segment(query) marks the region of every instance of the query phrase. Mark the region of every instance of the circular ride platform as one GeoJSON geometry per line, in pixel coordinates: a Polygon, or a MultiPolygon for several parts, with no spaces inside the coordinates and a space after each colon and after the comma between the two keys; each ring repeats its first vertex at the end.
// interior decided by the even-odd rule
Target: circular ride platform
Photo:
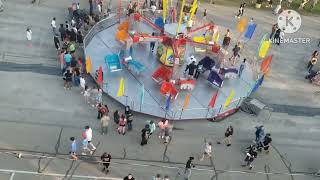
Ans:
{"type": "MultiPolygon", "coordinates": [[[[115,55],[120,55],[124,50],[125,45],[114,37],[118,31],[119,21],[115,15],[110,16],[95,25],[86,36],[84,46],[86,57],[90,59],[92,66],[90,74],[95,77],[100,65],[103,70],[103,91],[123,105],[129,105],[132,110],[154,116],[175,120],[198,119],[206,119],[210,118],[217,119],[222,118],[233,113],[238,109],[242,102],[249,94],[255,81],[253,77],[253,73],[248,64],[244,69],[240,79],[237,75],[230,78],[223,78],[223,85],[219,88],[208,81],[209,71],[202,73],[196,81],[195,86],[193,90],[182,90],[179,85],[174,85],[178,91],[176,99],[172,98],[168,109],[168,96],[160,94],[161,84],[155,82],[152,76],[155,71],[164,64],[160,62],[156,52],[159,43],[157,41],[154,53],[150,49],[150,42],[141,42],[132,44],[132,48],[127,51],[133,54],[131,58],[143,68],[142,72],[137,72],[129,63],[125,64],[119,59],[121,65],[118,67],[107,60],[106,56],[115,55]],[[124,78],[124,95],[119,97],[117,94],[119,89],[120,79],[124,78]],[[218,92],[213,108],[207,106],[217,90],[218,92]],[[185,105],[186,94],[190,94],[189,102],[185,105]],[[231,102],[225,107],[225,103],[228,97],[231,102]],[[144,86],[144,91],[143,102],[141,96],[144,86]],[[232,90],[234,94],[230,100],[230,94],[232,90]]],[[[210,54],[195,52],[195,46],[187,43],[185,51],[185,59],[193,55],[197,62],[207,56],[217,62],[217,57],[210,54]]],[[[147,21],[135,22],[133,28],[143,34],[151,34],[156,31],[155,27],[149,25],[147,21]]],[[[184,71],[186,67],[186,62],[177,66],[174,70],[174,77],[179,78],[185,77],[184,71]]],[[[232,68],[239,69],[240,63],[232,68]]],[[[195,35],[201,36],[203,31],[195,35]]],[[[125,20],[121,18],[121,23],[125,20]]]]}

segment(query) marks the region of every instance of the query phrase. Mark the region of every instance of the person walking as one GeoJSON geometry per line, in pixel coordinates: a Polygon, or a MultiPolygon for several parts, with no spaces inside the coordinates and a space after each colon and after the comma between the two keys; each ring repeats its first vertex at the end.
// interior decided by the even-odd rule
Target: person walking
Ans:
{"type": "Polygon", "coordinates": [[[203,64],[200,60],[197,65],[195,66],[197,66],[194,76],[195,79],[198,79],[200,75],[203,70],[203,64]]]}
{"type": "Polygon", "coordinates": [[[311,73],[313,67],[317,62],[317,60],[319,55],[318,51],[314,51],[312,54],[310,61],[308,63],[307,68],[309,73],[311,73]]]}
{"type": "Polygon", "coordinates": [[[127,129],[125,129],[127,122],[126,117],[125,119],[125,115],[121,115],[119,122],[118,133],[124,135],[125,135],[126,132],[124,131],[127,129]]]}
{"type": "Polygon", "coordinates": [[[110,118],[107,114],[104,113],[101,118],[100,120],[101,126],[101,131],[102,135],[106,134],[108,133],[108,129],[110,118]]]}
{"type": "Polygon", "coordinates": [[[64,60],[65,62],[66,68],[71,66],[71,63],[72,57],[69,51],[68,50],[64,56],[64,60]]]}
{"type": "Polygon", "coordinates": [[[242,167],[246,167],[249,166],[250,171],[253,167],[252,162],[253,164],[254,159],[257,158],[257,148],[254,146],[252,145],[247,148],[248,151],[246,152],[246,156],[244,160],[245,164],[244,162],[244,166],[243,164],[242,167]]]}
{"type": "Polygon", "coordinates": [[[106,152],[105,151],[101,157],[100,156],[103,165],[104,167],[102,171],[104,172],[105,171],[107,173],[109,173],[109,169],[110,163],[112,158],[110,154],[106,152]]]}
{"type": "Polygon", "coordinates": [[[76,141],[74,137],[70,137],[71,144],[70,157],[72,160],[77,160],[77,154],[76,156],[77,149],[77,145],[76,141]]]}
{"type": "Polygon", "coordinates": [[[147,144],[150,133],[150,130],[149,125],[145,125],[145,126],[141,131],[141,137],[142,139],[140,145],[143,146],[147,144]]]}
{"type": "Polygon", "coordinates": [[[64,74],[64,81],[65,79],[64,88],[67,90],[71,90],[72,86],[72,74],[70,69],[67,69],[65,73],[64,74]]]}
{"type": "Polygon", "coordinates": [[[150,139],[150,136],[154,133],[156,129],[156,125],[152,119],[148,124],[149,126],[150,132],[149,137],[150,139]]]}
{"type": "Polygon", "coordinates": [[[125,115],[127,120],[128,130],[129,131],[133,130],[132,129],[133,116],[132,112],[130,108],[130,106],[126,106],[125,109],[125,115]]]}
{"type": "Polygon", "coordinates": [[[237,15],[234,17],[239,18],[241,17],[239,16],[243,16],[244,12],[244,10],[246,3],[242,3],[241,5],[240,3],[239,11],[237,15]]]}
{"type": "Polygon", "coordinates": [[[120,115],[118,110],[116,110],[113,115],[114,119],[114,123],[117,124],[119,124],[120,115]]]}
{"type": "MultiPolygon", "coordinates": [[[[151,41],[150,44],[150,48],[151,52],[154,52],[155,45],[155,41],[151,41]]],[[[155,34],[156,33],[152,32],[151,36],[155,36],[155,34]]]]}
{"type": "Polygon", "coordinates": [[[229,29],[227,29],[227,31],[225,35],[223,40],[222,47],[225,49],[227,49],[230,44],[231,40],[231,34],[229,29]]]}
{"type": "Polygon", "coordinates": [[[90,154],[94,154],[93,153],[96,149],[96,148],[93,144],[92,142],[93,134],[91,127],[87,126],[86,125],[85,130],[88,143],[88,147],[90,151],[90,154]]]}
{"type": "Polygon", "coordinates": [[[27,46],[30,48],[32,48],[32,41],[31,43],[32,37],[32,33],[31,28],[27,28],[26,33],[27,43],[28,41],[27,46]]]}
{"type": "Polygon", "coordinates": [[[202,161],[206,158],[211,158],[212,156],[212,143],[210,142],[205,142],[204,146],[203,147],[203,152],[200,159],[198,160],[202,161]]]}
{"type": "Polygon", "coordinates": [[[57,32],[56,31],[57,26],[56,28],[56,19],[54,16],[51,22],[51,26],[53,31],[54,36],[57,32]]]}
{"type": "Polygon", "coordinates": [[[163,139],[164,138],[165,128],[166,128],[168,124],[168,120],[164,119],[163,119],[158,123],[159,129],[159,139],[163,139]]]}
{"type": "Polygon", "coordinates": [[[232,62],[233,67],[236,63],[236,59],[239,55],[240,49],[241,51],[240,42],[238,42],[232,50],[233,52],[233,53],[232,57],[228,60],[232,61],[232,62]]]}
{"type": "Polygon", "coordinates": [[[263,147],[267,155],[269,153],[269,149],[271,145],[272,140],[271,135],[270,133],[267,133],[264,139],[263,143],[263,147]]]}
{"type": "Polygon", "coordinates": [[[101,104],[103,103],[99,103],[97,106],[98,113],[97,118],[98,119],[99,119],[105,114],[107,114],[107,108],[106,107],[101,104]]]}
{"type": "Polygon", "coordinates": [[[194,157],[189,157],[189,158],[186,164],[184,174],[187,174],[187,179],[190,179],[191,173],[191,169],[195,167],[195,165],[193,163],[194,157]]]}
{"type": "Polygon", "coordinates": [[[263,125],[259,126],[254,127],[256,128],[256,130],[255,134],[256,138],[255,140],[257,147],[255,148],[259,148],[263,146],[263,143],[262,145],[265,135],[265,130],[263,125]]]}
{"type": "Polygon", "coordinates": [[[246,66],[246,58],[244,58],[239,68],[239,70],[238,75],[240,79],[242,74],[242,73],[246,66]]]}
{"type": "Polygon", "coordinates": [[[129,173],[125,178],[124,176],[123,180],[135,180],[135,179],[131,173],[129,173]]]}
{"type": "Polygon", "coordinates": [[[54,36],[54,44],[57,51],[61,50],[60,49],[60,42],[57,34],[55,35],[54,36]]]}

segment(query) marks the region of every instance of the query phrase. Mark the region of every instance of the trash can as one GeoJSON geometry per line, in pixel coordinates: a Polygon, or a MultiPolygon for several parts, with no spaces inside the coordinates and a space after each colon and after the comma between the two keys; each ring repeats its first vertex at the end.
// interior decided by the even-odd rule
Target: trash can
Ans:
{"type": "Polygon", "coordinates": [[[255,8],[260,9],[262,4],[260,4],[256,3],[255,8]]]}

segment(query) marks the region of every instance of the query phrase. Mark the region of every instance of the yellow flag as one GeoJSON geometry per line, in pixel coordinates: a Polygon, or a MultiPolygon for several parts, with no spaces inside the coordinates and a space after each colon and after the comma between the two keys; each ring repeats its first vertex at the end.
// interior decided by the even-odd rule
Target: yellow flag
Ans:
{"type": "Polygon", "coordinates": [[[183,103],[183,104],[182,110],[186,110],[185,109],[188,105],[190,100],[191,94],[187,94],[183,103]]]}
{"type": "Polygon", "coordinates": [[[87,73],[91,73],[92,66],[90,57],[88,55],[86,58],[86,71],[87,73]]]}
{"type": "Polygon", "coordinates": [[[118,98],[119,97],[124,95],[125,83],[123,78],[120,79],[119,88],[117,94],[118,98]]]}
{"type": "Polygon", "coordinates": [[[165,23],[166,17],[168,6],[168,0],[163,0],[163,23],[165,23]]]}
{"type": "Polygon", "coordinates": [[[176,30],[176,33],[177,35],[180,28],[180,26],[182,22],[182,18],[184,14],[183,11],[185,4],[185,0],[182,0],[182,3],[180,12],[178,26],[176,30]]]}
{"type": "Polygon", "coordinates": [[[197,0],[194,0],[190,10],[190,15],[189,19],[190,21],[193,17],[197,8],[197,0]]]}
{"type": "Polygon", "coordinates": [[[214,38],[214,43],[216,43],[217,44],[219,40],[220,36],[219,33],[217,33],[214,38]]]}
{"type": "Polygon", "coordinates": [[[230,104],[233,98],[235,93],[233,89],[230,91],[230,93],[226,100],[224,104],[224,108],[228,107],[230,104]]]}

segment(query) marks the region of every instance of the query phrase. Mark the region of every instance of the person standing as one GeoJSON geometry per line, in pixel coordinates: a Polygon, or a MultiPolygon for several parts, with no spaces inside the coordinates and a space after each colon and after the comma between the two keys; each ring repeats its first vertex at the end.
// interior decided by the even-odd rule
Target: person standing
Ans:
{"type": "Polygon", "coordinates": [[[110,118],[110,117],[106,115],[108,114],[103,114],[100,120],[101,125],[101,129],[102,135],[103,135],[108,133],[108,129],[110,118]]]}
{"type": "Polygon", "coordinates": [[[61,41],[64,41],[64,39],[66,35],[66,29],[65,29],[63,24],[60,24],[59,30],[61,41]]]}
{"type": "Polygon", "coordinates": [[[87,126],[85,128],[86,135],[88,142],[88,147],[90,151],[90,154],[94,154],[93,153],[96,149],[96,148],[93,144],[92,142],[93,134],[91,127],[87,126]]]}
{"type": "Polygon", "coordinates": [[[232,126],[230,125],[226,130],[225,134],[225,138],[223,139],[223,143],[227,145],[225,146],[229,146],[227,147],[231,146],[231,139],[233,135],[233,133],[234,131],[232,126]]]}
{"type": "Polygon", "coordinates": [[[32,41],[31,43],[32,37],[32,32],[30,28],[27,28],[26,32],[26,36],[28,43],[28,45],[26,45],[30,48],[32,48],[32,41]]]}
{"type": "Polygon", "coordinates": [[[83,42],[83,36],[81,31],[78,31],[77,33],[76,40],[77,38],[77,42],[80,48],[81,46],[82,48],[83,42]]]}
{"type": "Polygon", "coordinates": [[[204,22],[206,20],[207,16],[207,9],[204,9],[203,18],[204,22]]]}
{"type": "Polygon", "coordinates": [[[119,124],[120,115],[118,110],[116,110],[113,115],[115,124],[119,124]]]}
{"type": "Polygon", "coordinates": [[[147,144],[150,133],[149,125],[145,125],[145,126],[141,131],[141,137],[142,139],[140,145],[143,146],[147,144]]]}
{"type": "Polygon", "coordinates": [[[281,30],[279,27],[275,32],[274,36],[273,40],[274,38],[274,42],[278,45],[280,45],[280,41],[281,39],[280,38],[281,30]]]}
{"type": "Polygon", "coordinates": [[[127,120],[128,130],[129,131],[133,130],[132,129],[133,116],[132,112],[130,108],[130,106],[126,106],[125,109],[125,115],[127,120]]]}
{"type": "Polygon", "coordinates": [[[198,78],[200,74],[203,70],[203,65],[201,61],[199,62],[198,62],[195,74],[194,73],[194,78],[197,79],[198,79],[198,78]]]}
{"type": "Polygon", "coordinates": [[[61,50],[60,49],[60,42],[57,34],[55,35],[54,36],[54,44],[57,51],[61,50]]]}
{"type": "Polygon", "coordinates": [[[125,117],[125,115],[121,115],[119,122],[118,133],[124,135],[125,135],[125,129],[127,121],[125,117]]]}
{"type": "Polygon", "coordinates": [[[309,73],[311,73],[313,66],[317,63],[318,55],[319,55],[318,51],[314,51],[309,62],[308,63],[307,68],[309,73]]]}
{"type": "Polygon", "coordinates": [[[89,14],[92,15],[93,13],[93,2],[92,1],[94,0],[89,0],[89,4],[90,8],[89,6],[90,11],[89,9],[89,14]]]}
{"type": "Polygon", "coordinates": [[[238,75],[240,79],[242,74],[242,73],[244,69],[246,66],[246,58],[244,58],[242,63],[241,64],[239,68],[239,70],[238,75]]]}
{"type": "Polygon", "coordinates": [[[269,37],[269,39],[273,39],[273,37],[275,33],[278,28],[278,25],[277,24],[273,24],[272,27],[272,31],[269,37]]]}
{"type": "MultiPolygon", "coordinates": [[[[152,41],[151,40],[150,45],[151,52],[154,52],[155,42],[156,41],[152,41]]],[[[151,36],[155,36],[155,33],[153,31],[151,36]]]]}
{"type": "Polygon", "coordinates": [[[186,68],[184,72],[186,73],[188,70],[188,76],[189,80],[191,78],[193,78],[195,71],[197,68],[197,64],[196,66],[195,61],[192,61],[192,63],[186,66],[186,68]]]}
{"type": "Polygon", "coordinates": [[[106,171],[107,174],[109,171],[109,169],[108,169],[112,158],[110,154],[106,152],[105,151],[101,157],[100,157],[104,167],[102,171],[106,171]]]}
{"type": "Polygon", "coordinates": [[[135,180],[135,179],[131,173],[129,173],[128,176],[124,177],[123,180],[135,180]]]}
{"type": "Polygon", "coordinates": [[[72,160],[77,160],[76,151],[77,153],[77,145],[76,141],[74,137],[70,137],[71,145],[71,147],[70,156],[72,160]]]}
{"type": "Polygon", "coordinates": [[[83,75],[81,75],[80,80],[80,84],[81,92],[79,93],[83,94],[85,90],[85,86],[86,84],[85,79],[83,75]]]}
{"type": "Polygon", "coordinates": [[[91,90],[88,85],[85,85],[85,87],[83,95],[85,99],[85,102],[88,104],[90,104],[90,96],[91,92],[90,94],[91,90]]]}
{"type": "Polygon", "coordinates": [[[208,157],[211,158],[212,156],[212,143],[210,142],[205,142],[203,149],[203,152],[201,158],[198,160],[202,161],[206,158],[208,157]]]}

